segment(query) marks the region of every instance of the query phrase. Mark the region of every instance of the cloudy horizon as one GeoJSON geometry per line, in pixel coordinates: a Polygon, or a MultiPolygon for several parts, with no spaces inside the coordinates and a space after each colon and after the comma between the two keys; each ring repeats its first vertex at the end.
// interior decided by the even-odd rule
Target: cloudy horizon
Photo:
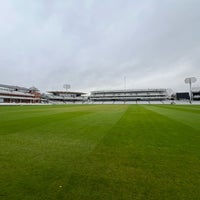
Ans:
{"type": "Polygon", "coordinates": [[[170,88],[176,91],[188,90],[188,86],[184,82],[185,77],[195,76],[199,80],[193,86],[200,86],[200,14],[199,10],[200,6],[200,1],[196,0],[178,0],[174,1],[142,0],[143,1],[129,0],[125,1],[119,0],[104,0],[100,1],[94,0],[71,0],[67,1],[63,0],[58,1],[50,0],[31,1],[19,0],[1,0],[0,6],[0,83],[29,87],[34,86],[43,91],[58,89],[63,90],[63,84],[71,84],[71,90],[86,91],[108,89],[124,89],[124,79],[126,76],[126,88],[131,89],[154,88],[170,88]]]}

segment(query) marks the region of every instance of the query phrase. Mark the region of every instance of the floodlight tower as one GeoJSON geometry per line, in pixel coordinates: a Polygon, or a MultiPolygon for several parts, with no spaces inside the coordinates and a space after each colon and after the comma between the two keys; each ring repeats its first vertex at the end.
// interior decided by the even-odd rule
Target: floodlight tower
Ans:
{"type": "Polygon", "coordinates": [[[190,94],[190,103],[192,103],[192,83],[194,83],[198,80],[194,77],[187,77],[189,78],[185,78],[185,83],[188,84],[189,84],[190,94]]]}
{"type": "Polygon", "coordinates": [[[124,89],[126,92],[126,76],[124,76],[124,89]]]}
{"type": "Polygon", "coordinates": [[[125,95],[124,100],[124,104],[126,101],[126,76],[124,76],[124,93],[125,95]]]}
{"type": "Polygon", "coordinates": [[[63,87],[65,90],[66,88],[66,91],[72,87],[68,84],[64,84],[63,87]]]}

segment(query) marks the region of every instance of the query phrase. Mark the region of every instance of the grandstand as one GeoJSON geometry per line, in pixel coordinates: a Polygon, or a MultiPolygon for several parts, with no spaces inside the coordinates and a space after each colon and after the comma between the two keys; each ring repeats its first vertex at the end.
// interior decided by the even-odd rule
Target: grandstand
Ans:
{"type": "MultiPolygon", "coordinates": [[[[0,105],[7,104],[16,104],[39,103],[62,104],[84,104],[82,103],[91,104],[171,104],[171,103],[175,104],[184,103],[184,104],[189,103],[189,92],[182,92],[174,93],[174,98],[170,89],[161,88],[161,89],[157,88],[153,89],[138,89],[116,90],[99,90],[90,92],[89,96],[85,93],[81,92],[65,91],[49,91],[45,94],[41,95],[38,89],[34,87],[28,88],[10,85],[0,84],[0,105]]],[[[198,103],[200,100],[200,87],[192,88],[193,103],[198,103]]]]}
{"type": "Polygon", "coordinates": [[[194,87],[193,89],[192,87],[192,92],[193,100],[200,100],[200,87],[194,87]]]}
{"type": "Polygon", "coordinates": [[[112,90],[96,91],[92,91],[90,96],[89,97],[90,102],[97,103],[111,103],[109,102],[116,103],[141,103],[146,103],[157,102],[161,103],[170,99],[170,95],[169,94],[168,89],[130,89],[128,90],[112,90]]]}
{"type": "Polygon", "coordinates": [[[181,100],[181,101],[185,100],[189,101],[190,100],[190,96],[189,92],[177,92],[175,96],[176,101],[177,100],[181,100]]]}
{"type": "Polygon", "coordinates": [[[85,95],[85,93],[81,92],[64,91],[48,91],[48,94],[45,94],[42,96],[43,100],[47,102],[48,103],[53,103],[57,104],[64,103],[82,103],[86,100],[88,100],[82,95],[85,95]]]}
{"type": "Polygon", "coordinates": [[[40,103],[41,101],[41,95],[38,89],[34,87],[29,88],[21,87],[17,86],[9,85],[0,84],[0,103],[40,103]]]}

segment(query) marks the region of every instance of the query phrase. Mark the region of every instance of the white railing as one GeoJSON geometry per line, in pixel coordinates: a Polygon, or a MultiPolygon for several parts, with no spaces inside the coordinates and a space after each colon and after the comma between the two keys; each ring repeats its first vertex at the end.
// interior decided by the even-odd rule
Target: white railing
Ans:
{"type": "Polygon", "coordinates": [[[8,96],[0,95],[0,98],[5,99],[17,99],[30,100],[40,100],[40,98],[24,97],[12,96],[8,96]]]}

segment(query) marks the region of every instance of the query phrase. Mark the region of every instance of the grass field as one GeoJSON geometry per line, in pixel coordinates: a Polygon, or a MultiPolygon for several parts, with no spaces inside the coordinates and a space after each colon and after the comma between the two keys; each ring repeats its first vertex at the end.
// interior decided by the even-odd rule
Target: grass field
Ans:
{"type": "Polygon", "coordinates": [[[156,105],[68,105],[64,106],[0,106],[0,200],[50,200],[59,199],[74,200],[79,199],[84,200],[105,199],[121,200],[125,199],[138,200],[179,200],[200,199],[200,106],[156,105]]]}

